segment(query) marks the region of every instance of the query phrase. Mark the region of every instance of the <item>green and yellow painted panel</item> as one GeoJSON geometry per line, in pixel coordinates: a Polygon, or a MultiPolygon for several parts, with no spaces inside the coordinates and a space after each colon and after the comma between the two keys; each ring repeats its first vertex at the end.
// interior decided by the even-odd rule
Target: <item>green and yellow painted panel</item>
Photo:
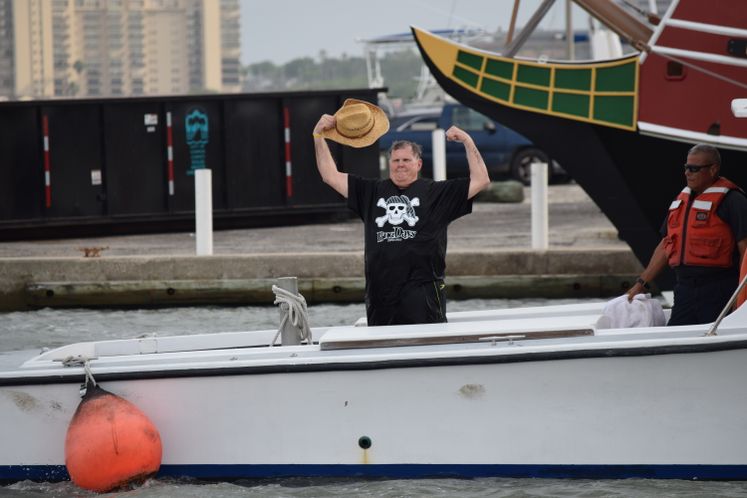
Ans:
{"type": "Polygon", "coordinates": [[[423,50],[444,76],[484,99],[520,109],[607,126],[635,131],[637,126],[638,84],[638,55],[601,63],[541,63],[503,57],[463,46],[415,28],[415,34],[423,50]]]}

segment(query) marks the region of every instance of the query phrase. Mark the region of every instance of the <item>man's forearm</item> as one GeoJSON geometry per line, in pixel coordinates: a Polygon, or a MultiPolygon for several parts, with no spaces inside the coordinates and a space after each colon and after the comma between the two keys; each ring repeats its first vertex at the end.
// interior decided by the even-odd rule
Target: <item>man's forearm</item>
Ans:
{"type": "Polygon", "coordinates": [[[655,249],[647,266],[641,274],[641,278],[647,282],[653,281],[666,267],[668,263],[668,257],[664,248],[664,239],[662,239],[655,249]]]}
{"type": "Polygon", "coordinates": [[[316,135],[314,135],[314,141],[316,161],[318,170],[322,178],[326,182],[328,177],[333,173],[337,171],[337,167],[331,155],[331,152],[324,138],[316,135]]]}
{"type": "Polygon", "coordinates": [[[347,198],[347,174],[339,172],[335,163],[332,157],[331,152],[325,139],[315,134],[314,137],[315,152],[317,165],[318,170],[323,181],[343,196],[347,198]]]}
{"type": "Polygon", "coordinates": [[[473,141],[469,140],[464,143],[469,168],[470,184],[468,197],[471,198],[489,186],[490,180],[486,165],[479,151],[473,141]]]}
{"type": "Polygon", "coordinates": [[[668,257],[664,245],[665,239],[662,239],[655,249],[648,264],[637,280],[627,292],[629,301],[637,294],[643,293],[648,290],[648,284],[654,280],[666,267],[668,263],[668,257]]]}

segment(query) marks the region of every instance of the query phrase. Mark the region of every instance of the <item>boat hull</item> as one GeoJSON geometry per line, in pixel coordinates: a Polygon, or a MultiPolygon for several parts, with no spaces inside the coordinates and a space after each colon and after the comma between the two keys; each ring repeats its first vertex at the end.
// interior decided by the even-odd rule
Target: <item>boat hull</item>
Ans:
{"type": "MultiPolygon", "coordinates": [[[[747,358],[747,346],[741,343],[731,348],[666,354],[622,353],[609,358],[609,351],[539,360],[523,354],[512,358],[483,357],[458,362],[414,361],[403,367],[389,361],[366,364],[338,363],[281,371],[253,370],[231,375],[203,374],[198,370],[178,376],[101,381],[104,388],[135,403],[154,423],[161,433],[164,454],[160,475],[226,479],[281,476],[460,477],[494,476],[519,477],[747,479],[747,400],[743,395],[743,373],[747,358]],[[361,448],[362,437],[370,439],[370,448],[361,448]]],[[[0,428],[0,480],[65,480],[64,445],[65,431],[79,401],[79,383],[55,383],[0,386],[0,409],[4,422],[0,428]]]]}

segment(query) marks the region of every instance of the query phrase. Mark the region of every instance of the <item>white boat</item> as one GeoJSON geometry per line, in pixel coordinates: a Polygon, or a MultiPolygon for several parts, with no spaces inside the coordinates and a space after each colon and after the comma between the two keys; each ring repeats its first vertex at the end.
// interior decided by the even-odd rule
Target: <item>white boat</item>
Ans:
{"type": "Polygon", "coordinates": [[[604,328],[603,303],[452,313],[448,324],[377,327],[348,326],[312,329],[313,344],[269,347],[276,330],[77,343],[45,352],[31,351],[0,354],[0,480],[56,480],[68,478],[64,463],[64,435],[80,400],[79,389],[85,377],[83,358],[101,387],[134,403],[157,425],[164,446],[160,475],[223,479],[289,476],[463,477],[490,476],[517,477],[747,479],[747,306],[723,318],[715,335],[706,335],[710,325],[616,329],[604,328]]]}

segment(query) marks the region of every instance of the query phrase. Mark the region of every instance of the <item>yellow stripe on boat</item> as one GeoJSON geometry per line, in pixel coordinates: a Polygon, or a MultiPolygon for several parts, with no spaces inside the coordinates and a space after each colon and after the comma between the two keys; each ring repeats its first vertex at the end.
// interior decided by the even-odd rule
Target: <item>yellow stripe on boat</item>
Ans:
{"type": "Polygon", "coordinates": [[[599,63],[540,63],[503,57],[461,45],[417,28],[413,28],[418,42],[427,56],[442,74],[456,84],[484,99],[515,108],[617,128],[635,131],[637,127],[639,66],[638,55],[599,63]]]}

